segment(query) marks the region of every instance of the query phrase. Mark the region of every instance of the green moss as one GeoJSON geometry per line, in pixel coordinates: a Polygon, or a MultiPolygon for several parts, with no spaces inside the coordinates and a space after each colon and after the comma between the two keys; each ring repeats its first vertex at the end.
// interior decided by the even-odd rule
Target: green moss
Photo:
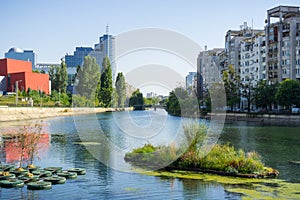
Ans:
{"type": "Polygon", "coordinates": [[[140,153],[147,154],[147,153],[151,153],[155,152],[156,149],[153,145],[149,144],[145,144],[143,147],[134,149],[134,150],[131,152],[136,154],[140,153]]]}
{"type": "Polygon", "coordinates": [[[244,178],[228,177],[209,174],[202,173],[198,173],[183,171],[178,171],[180,170],[170,172],[162,171],[149,171],[137,168],[133,170],[138,173],[147,175],[151,176],[164,177],[178,178],[183,179],[193,179],[200,180],[204,182],[212,182],[222,184],[227,192],[231,192],[241,194],[243,199],[300,199],[300,183],[290,183],[280,179],[252,179],[244,178]]]}
{"type": "Polygon", "coordinates": [[[136,188],[126,187],[128,188],[124,188],[125,191],[132,192],[137,192],[141,190],[142,189],[136,188]]]}

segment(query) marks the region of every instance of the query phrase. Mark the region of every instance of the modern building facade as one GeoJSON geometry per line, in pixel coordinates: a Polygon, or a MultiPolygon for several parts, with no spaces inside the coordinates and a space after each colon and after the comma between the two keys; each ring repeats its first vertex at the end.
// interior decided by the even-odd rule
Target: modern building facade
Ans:
{"type": "Polygon", "coordinates": [[[5,53],[5,58],[7,58],[19,60],[28,61],[32,63],[32,69],[35,69],[36,61],[36,55],[33,51],[33,50],[23,50],[19,48],[13,47],[12,49],[11,47],[7,53],[5,53]]]}
{"type": "MultiPolygon", "coordinates": [[[[99,57],[100,55],[99,62],[101,62],[99,65],[101,66],[101,72],[102,70],[102,60],[103,62],[104,57],[108,57],[111,63],[112,75],[113,79],[113,83],[115,82],[116,74],[116,66],[115,49],[116,51],[115,37],[111,35],[109,35],[107,29],[107,33],[100,37],[99,39],[99,43],[97,44],[95,44],[95,51],[96,53],[99,52],[99,57]]],[[[96,60],[97,62],[97,57],[96,60]]]]}
{"type": "Polygon", "coordinates": [[[32,70],[32,66],[31,62],[19,60],[9,59],[5,58],[7,59],[0,59],[0,74],[1,83],[5,84],[5,87],[0,87],[4,90],[1,92],[15,92],[16,90],[16,85],[20,91],[28,91],[29,88],[33,90],[39,90],[44,92],[47,94],[49,94],[51,90],[51,85],[49,82],[49,75],[47,74],[33,73],[32,70]]]}
{"type": "Polygon", "coordinates": [[[65,57],[65,61],[68,69],[68,74],[72,77],[76,72],[77,67],[79,66],[83,66],[84,58],[86,56],[90,56],[95,58],[96,59],[96,63],[100,66],[100,70],[102,71],[102,64],[104,57],[108,57],[110,59],[112,71],[113,83],[115,80],[116,71],[115,52],[115,37],[106,33],[108,34],[105,34],[99,38],[99,43],[98,43],[94,45],[94,49],[91,47],[76,47],[76,50],[75,50],[73,55],[66,55],[65,57]]]}
{"type": "Polygon", "coordinates": [[[76,50],[75,50],[73,55],[68,55],[68,53],[65,57],[65,62],[67,67],[72,68],[77,68],[77,66],[82,66],[84,61],[84,57],[89,55],[93,50],[93,48],[89,47],[76,47],[76,50]]]}
{"type": "Polygon", "coordinates": [[[286,79],[300,80],[300,14],[299,7],[291,6],[278,6],[267,11],[267,25],[265,26],[266,40],[267,62],[268,67],[267,69],[268,73],[268,77],[269,83],[273,83],[280,82],[286,79]]]}

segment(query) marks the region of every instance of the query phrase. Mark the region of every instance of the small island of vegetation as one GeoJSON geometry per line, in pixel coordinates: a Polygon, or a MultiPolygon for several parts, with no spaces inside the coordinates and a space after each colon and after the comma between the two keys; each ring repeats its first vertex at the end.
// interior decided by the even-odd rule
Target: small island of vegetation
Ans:
{"type": "Polygon", "coordinates": [[[265,178],[278,176],[279,172],[276,170],[269,167],[265,167],[261,160],[259,155],[255,152],[246,152],[242,150],[237,150],[232,146],[228,144],[215,144],[208,153],[203,152],[201,147],[205,138],[208,128],[205,124],[193,124],[192,125],[184,127],[185,143],[188,145],[180,145],[183,147],[176,147],[176,145],[162,146],[156,147],[150,144],[146,144],[142,147],[134,149],[133,151],[126,154],[124,158],[126,162],[129,162],[136,166],[149,169],[170,171],[175,170],[180,170],[201,172],[218,174],[220,175],[241,177],[254,178],[265,178]]]}

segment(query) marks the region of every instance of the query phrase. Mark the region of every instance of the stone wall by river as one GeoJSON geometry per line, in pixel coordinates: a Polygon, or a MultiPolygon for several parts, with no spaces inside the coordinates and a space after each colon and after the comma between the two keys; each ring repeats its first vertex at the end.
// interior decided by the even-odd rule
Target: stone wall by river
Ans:
{"type": "MultiPolygon", "coordinates": [[[[234,122],[243,121],[251,123],[255,123],[258,125],[266,125],[285,126],[300,126],[300,115],[281,115],[267,114],[263,114],[249,113],[251,114],[243,113],[227,113],[226,116],[226,123],[230,123],[234,122]]],[[[209,118],[215,114],[208,114],[207,119],[211,119],[209,118]]]]}

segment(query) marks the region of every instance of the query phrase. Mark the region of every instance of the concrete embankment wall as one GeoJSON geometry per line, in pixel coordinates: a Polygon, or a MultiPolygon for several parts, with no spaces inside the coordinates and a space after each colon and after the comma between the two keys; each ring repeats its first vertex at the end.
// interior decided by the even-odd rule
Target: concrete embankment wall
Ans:
{"type": "MultiPolygon", "coordinates": [[[[229,123],[234,122],[243,121],[251,123],[255,123],[259,125],[270,125],[289,126],[300,126],[300,115],[284,115],[260,114],[232,113],[227,113],[226,116],[226,122],[229,123]]],[[[209,118],[215,114],[209,114],[208,117],[209,118]]]]}
{"type": "MultiPolygon", "coordinates": [[[[118,109],[110,108],[59,108],[56,107],[54,108],[25,107],[1,107],[0,110],[0,122],[18,121],[23,120],[37,119],[44,118],[63,116],[74,115],[82,114],[95,113],[110,111],[115,111],[118,109]]],[[[131,108],[126,108],[129,109],[131,108]]]]}

